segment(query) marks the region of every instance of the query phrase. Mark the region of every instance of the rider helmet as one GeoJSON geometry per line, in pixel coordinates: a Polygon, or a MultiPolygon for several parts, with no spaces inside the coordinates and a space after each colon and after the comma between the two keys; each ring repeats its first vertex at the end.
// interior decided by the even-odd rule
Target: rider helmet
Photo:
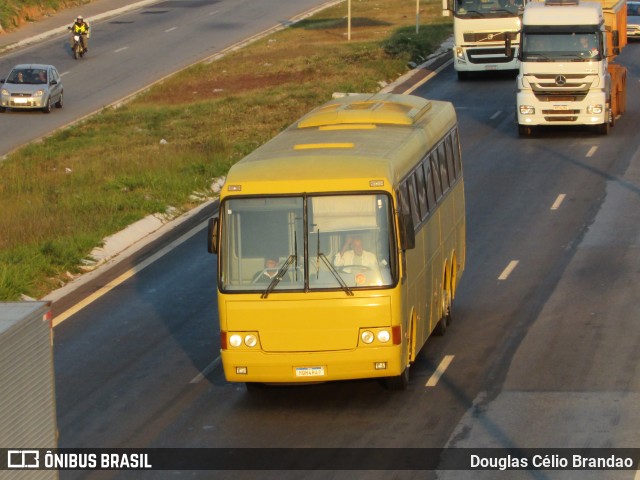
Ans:
{"type": "Polygon", "coordinates": [[[79,15],[78,15],[76,19],[76,21],[81,22],[82,22],[83,18],[83,16],[79,15]]]}

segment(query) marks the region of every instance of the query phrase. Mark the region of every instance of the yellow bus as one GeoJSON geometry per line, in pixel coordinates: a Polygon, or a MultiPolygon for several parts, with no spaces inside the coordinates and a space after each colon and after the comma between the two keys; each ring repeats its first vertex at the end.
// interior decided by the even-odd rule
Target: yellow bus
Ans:
{"type": "Polygon", "coordinates": [[[450,103],[397,94],[357,94],[333,100],[315,109],[231,168],[220,196],[219,215],[209,221],[208,251],[217,254],[217,279],[222,363],[227,381],[246,383],[248,388],[261,383],[302,383],[381,377],[389,388],[406,388],[410,366],[432,332],[443,334],[451,317],[452,302],[465,264],[465,205],[461,154],[455,110],[450,103]]]}

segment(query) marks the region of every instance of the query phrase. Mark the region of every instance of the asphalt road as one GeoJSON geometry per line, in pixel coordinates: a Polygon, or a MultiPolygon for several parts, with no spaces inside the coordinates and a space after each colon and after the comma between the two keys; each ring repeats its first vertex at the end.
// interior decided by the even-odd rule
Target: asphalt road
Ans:
{"type": "Polygon", "coordinates": [[[53,63],[61,73],[64,86],[64,107],[46,115],[38,111],[10,111],[0,115],[0,157],[26,143],[115,102],[182,68],[212,56],[234,45],[269,29],[288,23],[291,18],[327,2],[315,0],[166,0],[92,24],[89,52],[85,58],[74,61],[69,45],[69,34],[62,34],[43,42],[0,56],[0,78],[4,78],[16,63],[53,63]]]}
{"type": "MultiPolygon", "coordinates": [[[[215,257],[206,254],[204,230],[197,230],[179,246],[55,328],[55,353],[60,447],[376,447],[404,449],[410,447],[637,447],[640,443],[640,276],[640,137],[636,134],[640,118],[640,44],[629,44],[620,60],[629,66],[628,111],[606,138],[580,128],[547,130],[533,138],[519,139],[513,117],[515,97],[513,76],[493,76],[460,83],[449,66],[413,93],[453,102],[459,115],[467,200],[468,262],[454,305],[454,321],[444,337],[430,338],[412,369],[409,390],[402,392],[385,391],[376,381],[353,381],[302,387],[270,388],[249,394],[242,385],[228,384],[216,359],[219,350],[215,290],[215,257]],[[446,355],[454,358],[435,388],[425,385],[446,355]]],[[[61,472],[61,478],[346,478],[438,478],[635,479],[636,472],[444,472],[386,471],[345,472],[319,470],[294,472],[61,472]]]]}

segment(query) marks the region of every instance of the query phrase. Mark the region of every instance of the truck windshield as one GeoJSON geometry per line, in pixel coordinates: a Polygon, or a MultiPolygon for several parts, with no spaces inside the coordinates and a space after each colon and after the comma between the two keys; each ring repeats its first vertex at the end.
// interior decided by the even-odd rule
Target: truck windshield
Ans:
{"type": "Polygon", "coordinates": [[[455,16],[462,18],[489,18],[512,17],[521,15],[524,7],[524,0],[455,0],[455,16]]]}
{"type": "Polygon", "coordinates": [[[594,32],[541,33],[527,32],[525,31],[522,36],[522,61],[556,62],[565,61],[598,61],[602,59],[602,46],[600,40],[600,35],[594,32]]]}
{"type": "Polygon", "coordinates": [[[259,292],[264,298],[280,291],[302,291],[327,290],[343,291],[345,295],[353,295],[353,290],[390,287],[396,283],[397,267],[393,254],[395,248],[390,196],[382,193],[372,193],[351,195],[316,195],[283,197],[228,198],[221,207],[221,233],[219,282],[221,290],[228,292],[259,292]]]}

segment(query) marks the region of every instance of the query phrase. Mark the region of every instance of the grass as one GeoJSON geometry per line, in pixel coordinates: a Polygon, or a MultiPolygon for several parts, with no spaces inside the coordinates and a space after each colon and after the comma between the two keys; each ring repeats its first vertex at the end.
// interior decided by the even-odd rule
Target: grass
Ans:
{"type": "Polygon", "coordinates": [[[87,4],[92,0],[2,0],[0,3],[0,33],[2,30],[9,31],[20,26],[22,23],[35,21],[44,16],[62,9],[87,4]]]}
{"type": "Polygon", "coordinates": [[[230,166],[313,108],[327,101],[335,91],[377,92],[382,82],[390,82],[406,72],[408,61],[419,61],[451,34],[450,20],[440,16],[440,1],[424,0],[421,6],[421,33],[415,34],[415,4],[404,0],[359,0],[352,5],[352,40],[346,41],[346,3],[340,4],[213,62],[194,66],[153,87],[119,109],[106,109],[86,121],[15,152],[0,163],[0,300],[12,300],[24,295],[38,299],[82,271],[82,261],[107,236],[148,215],[173,209],[180,213],[197,205],[192,193],[211,197],[212,180],[226,174],[230,166]]]}

